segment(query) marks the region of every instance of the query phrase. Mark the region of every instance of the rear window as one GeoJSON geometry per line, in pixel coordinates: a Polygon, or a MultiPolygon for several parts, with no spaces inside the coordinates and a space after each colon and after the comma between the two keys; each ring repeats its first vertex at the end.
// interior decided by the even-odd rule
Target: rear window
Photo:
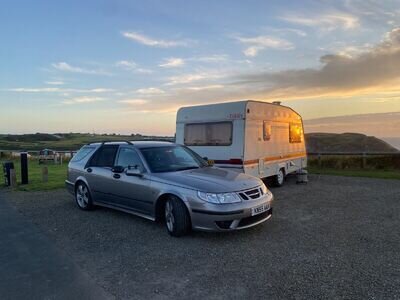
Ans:
{"type": "Polygon", "coordinates": [[[114,162],[118,147],[117,145],[107,145],[99,148],[90,160],[89,165],[89,166],[96,167],[108,167],[110,168],[114,166],[114,162]]]}
{"type": "Polygon", "coordinates": [[[184,140],[184,144],[188,146],[227,146],[232,144],[232,122],[214,122],[210,123],[202,123],[186,124],[185,129],[184,140]]]}
{"type": "Polygon", "coordinates": [[[89,146],[84,146],[75,154],[71,160],[73,162],[79,161],[86,157],[91,153],[94,151],[95,147],[89,146]]]}

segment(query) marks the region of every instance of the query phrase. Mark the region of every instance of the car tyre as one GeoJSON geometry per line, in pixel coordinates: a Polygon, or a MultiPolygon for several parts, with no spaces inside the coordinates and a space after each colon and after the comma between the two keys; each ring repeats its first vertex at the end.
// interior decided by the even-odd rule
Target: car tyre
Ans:
{"type": "Polygon", "coordinates": [[[165,203],[164,212],[165,220],[165,224],[169,234],[172,236],[177,237],[183,236],[189,232],[191,227],[190,218],[185,205],[179,198],[173,196],[169,197],[165,203]]]}
{"type": "Polygon", "coordinates": [[[86,184],[82,182],[80,182],[76,185],[75,192],[75,199],[76,203],[80,209],[85,210],[92,210],[94,206],[93,205],[92,199],[88,188],[86,184]]]}
{"type": "Polygon", "coordinates": [[[284,170],[282,167],[280,170],[279,168],[278,174],[273,177],[273,184],[275,187],[279,187],[283,186],[285,178],[285,175],[284,170]]]}

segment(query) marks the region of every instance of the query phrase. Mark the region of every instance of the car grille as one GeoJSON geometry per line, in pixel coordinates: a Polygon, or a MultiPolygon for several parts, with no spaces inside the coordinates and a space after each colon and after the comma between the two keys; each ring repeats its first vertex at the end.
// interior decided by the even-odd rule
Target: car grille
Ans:
{"type": "Polygon", "coordinates": [[[262,195],[263,197],[263,192],[261,187],[257,187],[259,188],[249,189],[251,190],[242,191],[238,193],[242,200],[254,200],[259,199],[262,195]]]}

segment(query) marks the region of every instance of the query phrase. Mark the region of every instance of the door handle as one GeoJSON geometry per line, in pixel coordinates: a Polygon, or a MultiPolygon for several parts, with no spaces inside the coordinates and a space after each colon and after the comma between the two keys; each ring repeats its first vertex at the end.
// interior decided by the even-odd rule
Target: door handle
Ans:
{"type": "Polygon", "coordinates": [[[87,168],[87,170],[86,171],[90,173],[92,172],[92,169],[91,168],[87,168]]]}
{"type": "Polygon", "coordinates": [[[113,174],[113,178],[118,179],[121,177],[120,174],[113,174]]]}

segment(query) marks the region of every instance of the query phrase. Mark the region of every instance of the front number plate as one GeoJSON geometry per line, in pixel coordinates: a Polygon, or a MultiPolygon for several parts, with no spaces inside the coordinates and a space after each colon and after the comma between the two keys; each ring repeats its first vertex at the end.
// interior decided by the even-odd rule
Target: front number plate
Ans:
{"type": "Polygon", "coordinates": [[[257,215],[266,211],[270,208],[270,205],[268,204],[264,204],[262,205],[251,209],[251,214],[252,216],[257,215]]]}

